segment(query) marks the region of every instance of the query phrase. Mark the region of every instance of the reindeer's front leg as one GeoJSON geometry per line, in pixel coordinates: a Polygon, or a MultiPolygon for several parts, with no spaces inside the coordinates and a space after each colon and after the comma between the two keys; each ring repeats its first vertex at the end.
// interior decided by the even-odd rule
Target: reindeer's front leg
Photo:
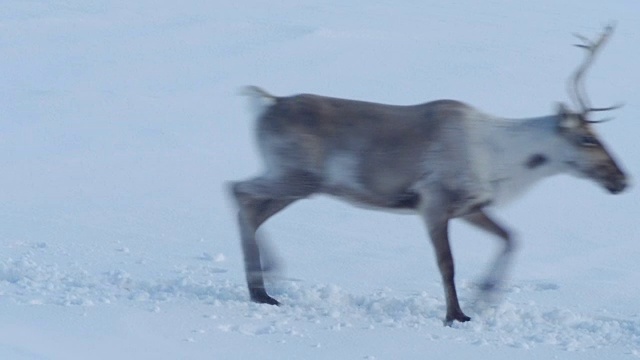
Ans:
{"type": "Polygon", "coordinates": [[[515,242],[509,232],[487,215],[484,210],[478,210],[461,218],[472,225],[499,237],[503,242],[503,249],[498,254],[482,286],[482,291],[487,292],[492,291],[503,282],[513,252],[515,247],[515,242]]]}
{"type": "Polygon", "coordinates": [[[454,263],[449,241],[448,232],[448,225],[449,219],[445,211],[432,209],[433,210],[426,210],[424,215],[431,240],[433,244],[439,269],[441,274],[445,293],[447,311],[446,309],[445,325],[450,326],[454,320],[465,322],[471,319],[464,314],[460,307],[454,280],[454,263]]]}

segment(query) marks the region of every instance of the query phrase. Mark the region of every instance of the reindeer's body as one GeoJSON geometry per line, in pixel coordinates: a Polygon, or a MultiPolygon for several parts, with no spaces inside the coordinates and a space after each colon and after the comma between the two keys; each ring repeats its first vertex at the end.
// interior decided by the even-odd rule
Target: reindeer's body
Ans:
{"type": "MultiPolygon", "coordinates": [[[[271,98],[272,102],[258,113],[258,141],[268,169],[267,177],[279,177],[285,174],[302,176],[320,192],[351,200],[357,204],[394,209],[417,208],[422,187],[440,186],[447,192],[452,201],[451,215],[461,215],[475,206],[491,203],[502,203],[521,192],[538,179],[561,171],[565,165],[543,154],[551,147],[549,134],[555,132],[556,116],[522,120],[508,120],[487,115],[459,101],[441,100],[413,106],[397,106],[303,94],[289,97],[271,98]],[[538,157],[542,163],[532,163],[538,157]]],[[[263,91],[254,90],[253,96],[266,96],[263,91]]]]}
{"type": "MultiPolygon", "coordinates": [[[[468,188],[463,183],[475,183],[472,179],[474,171],[470,167],[468,149],[460,149],[460,154],[447,153],[446,148],[460,147],[456,137],[463,136],[467,131],[462,114],[467,108],[464,104],[452,101],[442,101],[414,106],[394,106],[309,95],[299,95],[285,98],[278,98],[259,118],[259,142],[270,172],[268,176],[289,174],[296,176],[303,171],[308,184],[312,183],[316,191],[338,196],[360,204],[389,208],[416,206],[417,202],[407,199],[408,194],[416,194],[421,183],[432,182],[435,178],[445,177],[452,181],[451,190],[468,188]],[[466,162],[468,169],[458,174],[449,173],[442,163],[460,162],[466,162]],[[443,131],[451,135],[443,137],[443,131]]],[[[458,165],[448,169],[461,169],[458,165]]]]}
{"type": "Polygon", "coordinates": [[[587,113],[571,113],[562,106],[555,115],[518,120],[510,120],[487,115],[459,101],[441,100],[413,106],[397,106],[305,94],[288,97],[275,97],[256,87],[249,87],[247,92],[253,100],[258,116],[258,142],[267,168],[263,176],[234,184],[233,191],[240,207],[239,217],[249,290],[253,301],[278,304],[265,292],[259,250],[255,237],[255,230],[271,216],[293,202],[317,193],[329,194],[361,205],[393,210],[400,209],[413,211],[424,219],[433,243],[445,287],[447,302],[446,322],[470,320],[460,309],[455,289],[453,262],[448,239],[448,220],[459,217],[502,238],[505,245],[487,282],[487,288],[499,281],[512,246],[510,235],[486,215],[483,209],[488,205],[507,201],[538,180],[557,173],[568,172],[596,180],[613,193],[621,192],[626,185],[625,176],[599,142],[585,117],[587,113]]]}

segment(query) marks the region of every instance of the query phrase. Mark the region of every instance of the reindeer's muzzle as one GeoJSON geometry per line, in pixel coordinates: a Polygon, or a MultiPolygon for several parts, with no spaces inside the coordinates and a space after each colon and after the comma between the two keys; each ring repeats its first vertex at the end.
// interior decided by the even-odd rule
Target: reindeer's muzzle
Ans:
{"type": "Polygon", "coordinates": [[[628,181],[625,174],[618,170],[614,173],[607,176],[603,179],[603,185],[610,193],[615,194],[621,193],[628,185],[628,181]]]}
{"type": "Polygon", "coordinates": [[[584,172],[586,176],[594,180],[601,185],[611,193],[616,194],[621,193],[629,184],[627,176],[614,162],[611,163],[601,164],[590,169],[584,172]]]}

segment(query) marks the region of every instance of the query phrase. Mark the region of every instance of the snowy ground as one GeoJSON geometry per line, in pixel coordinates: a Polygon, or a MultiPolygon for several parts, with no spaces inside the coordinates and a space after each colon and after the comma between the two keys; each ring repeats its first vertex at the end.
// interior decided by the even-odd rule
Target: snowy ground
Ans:
{"type": "Polygon", "coordinates": [[[252,122],[245,100],[235,94],[241,86],[254,83],[282,96],[303,91],[403,105],[446,97],[463,100],[491,113],[514,118],[550,114],[555,101],[566,101],[565,80],[581,58],[578,50],[570,47],[572,31],[594,36],[612,19],[619,27],[586,80],[592,100],[600,106],[626,101],[615,121],[597,127],[602,136],[632,175],[640,174],[640,154],[636,147],[640,126],[638,1],[531,1],[385,1],[265,2],[257,0],[216,3],[195,1],[3,0],[0,4],[0,292],[0,359],[406,359],[431,358],[544,359],[631,359],[640,357],[640,259],[639,189],[613,197],[588,181],[559,176],[542,183],[518,202],[494,213],[517,232],[521,247],[501,302],[490,307],[475,303],[475,287],[496,248],[494,239],[456,222],[452,234],[462,306],[474,321],[443,328],[444,300],[430,245],[418,218],[361,210],[324,197],[298,203],[266,224],[272,246],[287,268],[268,285],[285,305],[279,308],[248,303],[232,208],[223,183],[255,175],[261,169],[253,143],[252,122]]]}

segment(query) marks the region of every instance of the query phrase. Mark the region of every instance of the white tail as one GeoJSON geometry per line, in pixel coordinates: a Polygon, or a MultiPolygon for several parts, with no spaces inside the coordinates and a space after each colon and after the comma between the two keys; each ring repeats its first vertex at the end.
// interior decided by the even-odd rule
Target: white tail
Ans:
{"type": "Polygon", "coordinates": [[[245,86],[240,92],[241,95],[248,96],[250,99],[250,105],[253,112],[258,116],[263,113],[266,109],[275,103],[276,97],[270,94],[264,90],[256,86],[245,86]]]}

